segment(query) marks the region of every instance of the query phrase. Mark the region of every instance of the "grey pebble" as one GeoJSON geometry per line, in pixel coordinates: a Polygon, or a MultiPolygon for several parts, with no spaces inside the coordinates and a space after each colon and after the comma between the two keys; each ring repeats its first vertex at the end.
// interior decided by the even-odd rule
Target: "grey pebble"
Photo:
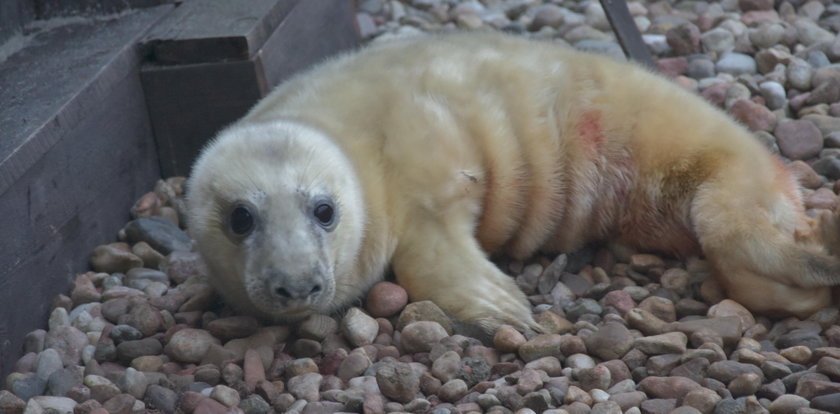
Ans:
{"type": "Polygon", "coordinates": [[[704,50],[708,52],[714,52],[720,54],[730,52],[735,48],[735,37],[730,31],[720,28],[715,28],[706,32],[701,35],[701,40],[704,50]]]}
{"type": "Polygon", "coordinates": [[[383,394],[389,398],[393,399],[400,402],[407,403],[414,399],[417,394],[420,390],[420,378],[410,365],[402,362],[394,362],[381,365],[375,372],[376,383],[383,394]]]}
{"type": "Polygon", "coordinates": [[[756,62],[751,56],[741,53],[731,52],[723,54],[716,64],[716,70],[719,72],[727,73],[735,76],[743,74],[755,74],[757,71],[756,62]]]}
{"type": "Polygon", "coordinates": [[[159,385],[153,384],[148,387],[145,394],[144,399],[147,403],[150,409],[157,409],[166,414],[171,414],[175,412],[176,407],[178,400],[178,396],[174,391],[159,385]]]}
{"type": "Polygon", "coordinates": [[[688,64],[687,75],[692,78],[700,80],[700,79],[711,78],[715,75],[715,66],[714,62],[707,58],[698,58],[694,59],[690,59],[688,64]]]}
{"type": "Polygon", "coordinates": [[[188,251],[192,249],[192,242],[189,236],[170,221],[160,217],[155,216],[151,217],[135,219],[127,224],[124,229],[129,240],[136,243],[142,241],[147,243],[154,249],[164,255],[167,255],[174,251],[188,251]]]}
{"type": "Polygon", "coordinates": [[[271,405],[258,395],[253,394],[243,399],[239,404],[238,407],[243,410],[244,414],[268,414],[272,412],[271,405]]]}
{"type": "Polygon", "coordinates": [[[768,81],[760,84],[759,86],[761,93],[765,100],[767,107],[772,110],[781,109],[785,107],[787,103],[787,99],[785,90],[783,86],[777,82],[768,81]]]}
{"type": "Polygon", "coordinates": [[[15,379],[12,383],[10,390],[18,397],[24,400],[27,400],[35,396],[42,395],[46,390],[47,384],[47,380],[39,378],[33,373],[22,378],[15,379]]]}
{"type": "Polygon", "coordinates": [[[807,62],[798,58],[793,58],[787,68],[787,79],[792,87],[801,91],[806,91],[811,89],[811,83],[814,72],[814,68],[807,62]]]}

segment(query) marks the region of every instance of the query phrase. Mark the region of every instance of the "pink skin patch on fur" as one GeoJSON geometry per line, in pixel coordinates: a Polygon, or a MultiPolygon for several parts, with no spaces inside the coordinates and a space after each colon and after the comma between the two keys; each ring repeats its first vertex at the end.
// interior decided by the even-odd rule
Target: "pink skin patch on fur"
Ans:
{"type": "Polygon", "coordinates": [[[577,132],[583,149],[592,157],[599,153],[603,140],[601,128],[601,116],[599,111],[595,110],[589,110],[582,114],[577,125],[577,132]]]}

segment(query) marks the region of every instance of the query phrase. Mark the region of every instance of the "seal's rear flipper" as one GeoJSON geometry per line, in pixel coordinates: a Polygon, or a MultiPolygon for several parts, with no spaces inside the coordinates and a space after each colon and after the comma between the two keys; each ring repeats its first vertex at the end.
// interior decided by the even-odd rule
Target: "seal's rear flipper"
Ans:
{"type": "MultiPolygon", "coordinates": [[[[699,188],[691,208],[692,221],[704,253],[716,272],[717,279],[728,295],[753,311],[773,315],[794,315],[805,317],[831,303],[831,286],[840,285],[840,258],[825,252],[838,245],[837,220],[832,216],[823,223],[825,227],[803,226],[808,220],[802,211],[798,198],[791,196],[799,190],[781,179],[772,185],[786,186],[776,193],[758,192],[749,180],[713,179],[699,188]]],[[[745,176],[742,171],[722,173],[721,177],[745,176]]],[[[740,168],[734,164],[728,168],[740,168]]]]}

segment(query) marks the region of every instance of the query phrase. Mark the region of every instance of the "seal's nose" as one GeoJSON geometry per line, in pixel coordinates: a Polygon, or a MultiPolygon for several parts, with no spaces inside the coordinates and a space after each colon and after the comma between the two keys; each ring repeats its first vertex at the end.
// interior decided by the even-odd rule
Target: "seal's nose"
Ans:
{"type": "Polygon", "coordinates": [[[272,272],[274,276],[270,280],[268,287],[273,295],[279,299],[284,301],[293,300],[305,300],[313,298],[317,296],[323,292],[323,285],[319,276],[304,276],[296,277],[280,272],[272,272]]]}
{"type": "Polygon", "coordinates": [[[274,294],[283,299],[305,299],[309,297],[315,296],[321,293],[322,289],[321,285],[318,283],[308,283],[304,284],[288,284],[274,287],[274,294]]]}

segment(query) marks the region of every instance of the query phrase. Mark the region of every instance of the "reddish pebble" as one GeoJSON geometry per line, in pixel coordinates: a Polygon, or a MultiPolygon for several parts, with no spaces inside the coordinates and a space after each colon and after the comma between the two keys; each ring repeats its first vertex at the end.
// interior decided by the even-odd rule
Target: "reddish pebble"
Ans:
{"type": "Polygon", "coordinates": [[[205,398],[200,401],[193,412],[195,414],[228,414],[229,412],[228,408],[222,404],[210,398],[205,398]]]}
{"type": "Polygon", "coordinates": [[[837,197],[831,189],[825,188],[820,188],[806,196],[804,201],[807,208],[824,209],[833,211],[836,209],[838,202],[837,197]]]}
{"type": "Polygon", "coordinates": [[[253,349],[248,349],[245,353],[243,367],[244,365],[244,380],[251,388],[256,387],[256,384],[266,379],[265,374],[265,369],[259,353],[253,349]]]}
{"type": "Polygon", "coordinates": [[[367,309],[373,317],[389,317],[401,311],[406,305],[408,301],[408,297],[406,291],[400,286],[394,283],[382,281],[378,283],[371,288],[367,296],[367,309]]]}

